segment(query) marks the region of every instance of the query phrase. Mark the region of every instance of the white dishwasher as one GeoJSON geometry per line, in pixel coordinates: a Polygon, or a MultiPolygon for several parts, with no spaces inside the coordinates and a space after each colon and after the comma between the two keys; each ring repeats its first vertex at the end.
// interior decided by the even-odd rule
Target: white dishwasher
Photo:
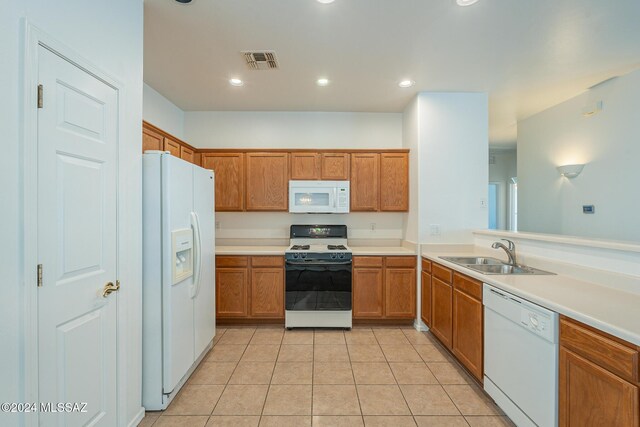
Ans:
{"type": "Polygon", "coordinates": [[[558,371],[558,314],[494,287],[485,283],[483,287],[484,321],[484,389],[518,427],[555,427],[558,423],[557,383],[558,371]]]}

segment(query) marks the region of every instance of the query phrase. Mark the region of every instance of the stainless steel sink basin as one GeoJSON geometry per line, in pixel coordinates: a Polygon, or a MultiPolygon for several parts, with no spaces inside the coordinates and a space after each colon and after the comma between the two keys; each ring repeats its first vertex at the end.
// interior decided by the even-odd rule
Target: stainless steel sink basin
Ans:
{"type": "Polygon", "coordinates": [[[498,259],[489,257],[440,257],[441,259],[452,262],[487,275],[556,275],[554,273],[522,265],[510,265],[498,259]]]}
{"type": "Polygon", "coordinates": [[[530,267],[519,265],[509,265],[504,263],[500,265],[466,265],[466,267],[485,274],[492,275],[554,275],[555,273],[548,272],[530,267]]]}
{"type": "Polygon", "coordinates": [[[464,265],[503,265],[504,262],[494,258],[488,257],[440,257],[440,258],[457,264],[464,265]]]}

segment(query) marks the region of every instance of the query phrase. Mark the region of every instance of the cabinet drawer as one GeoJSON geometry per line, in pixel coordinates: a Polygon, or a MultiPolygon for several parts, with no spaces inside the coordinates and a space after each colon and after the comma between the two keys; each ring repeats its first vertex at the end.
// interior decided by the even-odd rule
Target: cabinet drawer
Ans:
{"type": "Polygon", "coordinates": [[[282,267],[284,263],[284,258],[279,256],[255,256],[251,257],[251,267],[282,267]]]}
{"type": "Polygon", "coordinates": [[[630,344],[624,344],[616,340],[605,335],[604,333],[598,332],[589,327],[566,318],[561,318],[560,323],[560,341],[561,345],[630,381],[639,382],[638,373],[638,349],[630,344]]]}
{"type": "Polygon", "coordinates": [[[453,277],[454,288],[458,289],[479,300],[482,301],[482,283],[479,281],[458,273],[456,272],[453,277]]]}
{"type": "Polygon", "coordinates": [[[432,263],[432,275],[441,280],[449,284],[453,283],[452,282],[452,270],[446,267],[440,265],[436,263],[432,263]]]}
{"type": "Polygon", "coordinates": [[[422,258],[422,271],[426,272],[427,273],[431,273],[432,269],[432,265],[431,261],[425,258],[422,258]]]}
{"type": "Polygon", "coordinates": [[[402,256],[391,256],[386,258],[386,267],[396,267],[415,268],[416,264],[416,258],[409,256],[410,257],[402,256]]]}
{"type": "Polygon", "coordinates": [[[248,257],[244,256],[216,256],[216,267],[248,267],[248,257]]]}
{"type": "Polygon", "coordinates": [[[353,258],[353,267],[382,267],[383,263],[383,257],[367,256],[358,256],[353,258]]]}

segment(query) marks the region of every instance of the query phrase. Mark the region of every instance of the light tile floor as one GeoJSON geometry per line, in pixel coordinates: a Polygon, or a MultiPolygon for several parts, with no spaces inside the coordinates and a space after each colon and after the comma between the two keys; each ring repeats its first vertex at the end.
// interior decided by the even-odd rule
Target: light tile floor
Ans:
{"type": "Polygon", "coordinates": [[[281,327],[246,327],[218,328],[214,346],[165,412],[147,412],[140,426],[168,427],[259,426],[295,427],[314,426],[346,427],[351,426],[408,426],[495,427],[513,425],[468,375],[429,333],[422,333],[410,328],[384,327],[356,327],[350,331],[328,330],[300,330],[286,331],[281,327]]]}

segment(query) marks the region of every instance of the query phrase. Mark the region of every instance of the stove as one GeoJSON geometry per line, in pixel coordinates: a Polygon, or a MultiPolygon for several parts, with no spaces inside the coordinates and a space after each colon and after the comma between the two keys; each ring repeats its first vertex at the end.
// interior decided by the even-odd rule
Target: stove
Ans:
{"type": "Polygon", "coordinates": [[[285,252],[285,326],[289,329],[296,327],[328,327],[351,328],[352,302],[352,254],[347,244],[347,227],[343,225],[292,225],[290,231],[290,246],[285,252]]]}

